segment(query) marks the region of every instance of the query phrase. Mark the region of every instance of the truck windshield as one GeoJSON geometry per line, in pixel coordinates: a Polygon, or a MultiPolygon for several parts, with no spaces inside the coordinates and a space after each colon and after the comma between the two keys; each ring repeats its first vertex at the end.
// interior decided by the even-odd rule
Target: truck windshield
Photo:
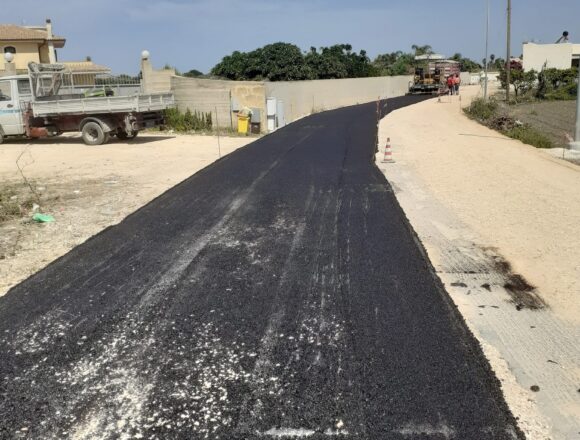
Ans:
{"type": "Polygon", "coordinates": [[[0,81],[0,101],[11,101],[12,99],[11,86],[11,82],[9,81],[0,81]]]}

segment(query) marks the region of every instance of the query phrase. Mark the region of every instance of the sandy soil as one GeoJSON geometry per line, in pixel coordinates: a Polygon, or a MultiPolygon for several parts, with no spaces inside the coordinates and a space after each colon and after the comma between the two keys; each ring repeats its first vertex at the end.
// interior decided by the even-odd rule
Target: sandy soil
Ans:
{"type": "Polygon", "coordinates": [[[390,136],[395,164],[383,164],[381,151],[377,156],[377,163],[391,183],[401,205],[422,242],[437,273],[471,329],[480,342],[491,364],[502,383],[506,399],[530,439],[568,439],[580,432],[580,396],[577,391],[580,380],[580,273],[580,167],[553,157],[549,153],[507,138],[465,117],[460,110],[479,91],[478,87],[463,87],[463,97],[435,99],[394,112],[381,122],[379,142],[382,147],[390,136]],[[537,289],[530,292],[513,292],[510,285],[521,276],[537,289]],[[540,392],[531,391],[537,385],[540,392]]]}
{"type": "MultiPolygon", "coordinates": [[[[0,185],[11,188],[22,198],[31,198],[30,190],[24,185],[16,164],[16,160],[40,197],[41,210],[56,217],[56,223],[38,224],[30,221],[30,214],[21,219],[0,223],[0,296],[6,293],[10,288],[97,233],[121,220],[171,187],[218,159],[217,137],[199,136],[145,134],[129,142],[114,142],[98,147],[88,147],[81,143],[79,138],[73,136],[27,143],[23,141],[0,145],[0,185]]],[[[251,142],[255,138],[222,137],[220,141],[222,156],[251,142]]]]}
{"type": "MultiPolygon", "coordinates": [[[[424,180],[437,199],[453,210],[463,222],[485,238],[488,246],[496,247],[527,280],[537,287],[550,306],[561,315],[573,319],[580,316],[580,180],[580,167],[553,157],[549,153],[507,138],[464,117],[459,110],[459,102],[443,103],[431,100],[413,107],[396,112],[384,121],[381,128],[382,133],[391,137],[395,159],[424,180]]],[[[477,92],[476,88],[466,88],[462,104],[468,103],[469,93],[477,92]]]]}

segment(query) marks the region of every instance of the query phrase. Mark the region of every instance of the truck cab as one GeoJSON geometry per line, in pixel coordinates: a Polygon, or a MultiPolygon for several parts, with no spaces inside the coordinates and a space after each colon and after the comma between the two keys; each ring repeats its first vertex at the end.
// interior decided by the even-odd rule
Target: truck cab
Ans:
{"type": "Polygon", "coordinates": [[[21,136],[25,134],[25,130],[23,114],[23,110],[32,97],[29,79],[27,75],[19,75],[15,76],[0,77],[0,143],[8,136],[21,136]]]}

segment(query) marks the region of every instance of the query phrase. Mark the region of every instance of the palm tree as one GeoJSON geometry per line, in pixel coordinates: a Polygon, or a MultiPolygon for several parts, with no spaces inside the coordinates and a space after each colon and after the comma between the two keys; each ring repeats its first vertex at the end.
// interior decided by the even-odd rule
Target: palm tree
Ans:
{"type": "Polygon", "coordinates": [[[427,45],[420,46],[416,45],[412,45],[412,48],[415,52],[415,56],[423,55],[428,54],[432,54],[434,53],[432,47],[433,46],[427,45]]]}

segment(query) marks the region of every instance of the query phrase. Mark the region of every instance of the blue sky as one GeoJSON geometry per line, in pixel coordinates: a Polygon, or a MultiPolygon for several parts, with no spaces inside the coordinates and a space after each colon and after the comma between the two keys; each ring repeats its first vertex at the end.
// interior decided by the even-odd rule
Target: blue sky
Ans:
{"type": "MultiPolygon", "coordinates": [[[[110,0],[3,0],[1,23],[26,24],[43,23],[46,17],[52,18],[56,33],[67,38],[67,45],[58,53],[61,60],[80,60],[89,55],[98,63],[110,66],[117,73],[134,73],[138,71],[139,56],[142,49],[149,49],[156,67],[168,63],[184,71],[195,68],[206,72],[224,56],[235,50],[250,50],[268,43],[280,41],[295,43],[304,50],[337,43],[351,43],[356,50],[366,49],[370,56],[398,50],[409,50],[412,44],[431,44],[437,52],[449,55],[458,52],[480,61],[484,55],[485,0],[349,0],[110,0]]],[[[573,41],[580,43],[580,0],[513,0],[513,53],[520,55],[522,41],[554,42],[565,29],[570,32],[573,41]]],[[[505,57],[505,34],[506,0],[491,0],[491,53],[505,57]]]]}

